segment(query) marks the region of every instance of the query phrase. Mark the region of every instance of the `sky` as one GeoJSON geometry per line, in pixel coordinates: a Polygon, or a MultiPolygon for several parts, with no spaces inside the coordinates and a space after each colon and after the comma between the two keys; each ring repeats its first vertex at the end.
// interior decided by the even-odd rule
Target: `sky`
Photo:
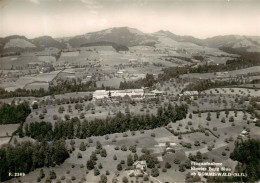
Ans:
{"type": "Polygon", "coordinates": [[[205,38],[220,35],[228,35],[232,34],[241,35],[249,35],[260,36],[260,0],[0,0],[0,37],[5,37],[11,35],[23,35],[29,38],[33,38],[45,35],[48,35],[56,38],[61,37],[67,37],[85,34],[85,33],[97,31],[113,27],[129,27],[136,28],[146,33],[152,33],[161,30],[167,30],[178,35],[190,35],[199,38],[205,38]]]}

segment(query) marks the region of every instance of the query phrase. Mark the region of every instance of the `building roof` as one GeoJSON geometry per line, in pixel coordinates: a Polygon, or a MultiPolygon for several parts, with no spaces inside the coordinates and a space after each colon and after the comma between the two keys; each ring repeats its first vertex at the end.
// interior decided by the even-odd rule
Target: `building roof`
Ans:
{"type": "Polygon", "coordinates": [[[146,161],[136,161],[135,163],[134,161],[134,166],[141,165],[146,166],[146,161]]]}

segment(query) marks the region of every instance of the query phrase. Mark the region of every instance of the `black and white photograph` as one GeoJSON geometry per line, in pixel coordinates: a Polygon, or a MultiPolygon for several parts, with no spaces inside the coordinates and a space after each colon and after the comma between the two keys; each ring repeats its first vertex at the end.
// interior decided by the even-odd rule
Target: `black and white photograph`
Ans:
{"type": "Polygon", "coordinates": [[[260,0],[0,0],[0,182],[7,183],[196,183],[260,183],[260,0]]]}

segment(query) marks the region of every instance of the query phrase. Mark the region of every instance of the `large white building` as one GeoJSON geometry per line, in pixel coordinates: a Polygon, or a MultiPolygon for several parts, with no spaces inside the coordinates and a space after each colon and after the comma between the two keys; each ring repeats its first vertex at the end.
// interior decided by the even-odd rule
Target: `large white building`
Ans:
{"type": "Polygon", "coordinates": [[[111,97],[112,98],[123,97],[128,96],[134,99],[142,99],[144,96],[144,89],[127,89],[125,90],[109,90],[111,91],[103,90],[96,90],[93,94],[93,98],[96,99],[102,99],[111,97]]]}

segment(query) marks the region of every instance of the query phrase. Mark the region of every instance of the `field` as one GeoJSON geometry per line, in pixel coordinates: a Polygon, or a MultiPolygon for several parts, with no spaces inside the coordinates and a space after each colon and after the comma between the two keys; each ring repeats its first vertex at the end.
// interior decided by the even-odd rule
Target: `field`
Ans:
{"type": "MultiPolygon", "coordinates": [[[[22,150],[8,151],[8,147],[0,149],[0,163],[7,159],[14,164],[19,164],[13,169],[30,173],[24,176],[7,179],[6,183],[27,182],[105,183],[109,182],[116,183],[166,183],[191,182],[190,179],[199,179],[195,182],[209,182],[209,177],[189,177],[189,173],[199,173],[191,168],[191,162],[212,162],[223,163],[223,167],[230,168],[230,172],[235,172],[238,162],[244,162],[229,155],[238,147],[237,142],[246,143],[250,139],[260,139],[259,115],[260,111],[260,95],[259,88],[260,66],[254,59],[254,53],[246,58],[237,59],[238,55],[226,53],[215,46],[207,47],[206,40],[200,40],[187,36],[170,35],[165,30],[145,35],[136,30],[132,32],[137,39],[126,45],[117,45],[125,51],[117,51],[111,46],[97,46],[73,48],[69,45],[79,44],[79,40],[68,42],[67,38],[58,38],[63,41],[59,44],[54,39],[52,43],[60,48],[47,48],[40,51],[27,51],[15,56],[0,57],[0,86],[7,91],[0,90],[0,115],[4,119],[0,123],[19,122],[19,124],[0,125],[0,146],[8,143],[16,148],[22,147],[22,150]],[[31,92],[34,96],[42,96],[40,88],[48,90],[50,85],[52,89],[50,96],[38,97],[27,96],[22,89],[35,90],[31,92]],[[229,67],[218,64],[224,64],[230,59],[241,61],[229,67]],[[26,147],[19,143],[26,141],[33,142],[26,147]],[[38,178],[42,169],[46,175],[40,179],[38,178]],[[107,177],[107,181],[100,181],[102,175],[107,177]],[[141,168],[136,168],[133,162],[138,163],[141,168]],[[199,66],[198,73],[191,73],[199,66]],[[124,88],[128,91],[113,92],[124,88]],[[50,174],[50,170],[54,171],[56,176],[50,174]],[[11,113],[18,110],[17,116],[11,113]],[[137,40],[140,44],[131,44],[137,40]],[[225,81],[234,81],[232,85],[225,81]],[[147,36],[144,41],[138,41],[147,36]],[[206,83],[204,88],[200,83],[206,83]],[[29,105],[19,105],[23,102],[29,105]],[[224,71],[231,68],[236,70],[224,71]],[[67,43],[67,50],[63,47],[67,43]],[[193,40],[188,43],[184,40],[193,40]],[[138,87],[139,90],[130,90],[138,87]],[[149,36],[154,36],[151,41],[149,36]],[[49,153],[54,153],[50,158],[49,153]],[[53,180],[48,180],[51,175],[53,180]],[[198,90],[191,92],[186,90],[198,90]],[[207,83],[206,79],[212,81],[207,83]],[[51,161],[57,164],[52,165],[51,161]],[[6,112],[6,116],[1,113],[6,112]]],[[[117,39],[122,40],[130,38],[119,35],[117,39]]],[[[243,169],[248,167],[247,162],[243,165],[243,169]]],[[[97,33],[97,39],[101,35],[102,31],[97,33]]],[[[104,34],[111,33],[109,28],[104,34]]],[[[0,166],[0,177],[3,171],[0,166]]],[[[127,32],[131,33],[131,29],[127,28],[127,32]]],[[[9,167],[7,171],[14,171],[9,167]]]]}
{"type": "Polygon", "coordinates": [[[11,138],[12,133],[19,127],[19,124],[10,124],[6,125],[0,125],[0,148],[1,146],[2,145],[8,143],[11,138]]]}
{"type": "MultiPolygon", "coordinates": [[[[240,75],[246,75],[250,73],[255,73],[259,75],[260,66],[254,66],[256,67],[251,67],[244,69],[234,70],[232,71],[228,71],[227,75],[226,75],[222,78],[232,77],[236,77],[240,75]]],[[[193,73],[191,74],[187,74],[180,76],[183,78],[189,78],[206,79],[212,79],[216,78],[216,74],[214,73],[202,73],[204,74],[197,73],[193,73]]]]}
{"type": "Polygon", "coordinates": [[[217,95],[215,94],[224,95],[235,95],[246,96],[259,97],[260,95],[259,89],[254,89],[238,88],[233,88],[229,87],[231,88],[216,88],[203,91],[203,93],[208,94],[213,94],[217,95]]]}
{"type": "MultiPolygon", "coordinates": [[[[21,77],[20,78],[13,82],[11,82],[3,83],[3,85],[7,91],[13,91],[18,88],[22,88],[26,87],[27,89],[31,89],[34,87],[30,88],[30,86],[26,86],[35,83],[43,83],[47,83],[53,80],[57,75],[60,71],[58,70],[59,71],[55,71],[48,73],[42,73],[40,74],[27,76],[21,77]]],[[[42,85],[40,84],[38,90],[41,86],[42,88],[42,85]]],[[[46,87],[46,85],[43,86],[43,87],[46,87]]],[[[35,90],[35,85],[34,88],[35,90]]]]}
{"type": "MultiPolygon", "coordinates": [[[[99,176],[94,176],[93,170],[89,171],[86,168],[86,162],[91,154],[92,151],[95,151],[95,145],[98,140],[107,152],[107,157],[103,158],[97,155],[98,159],[97,164],[101,163],[100,175],[105,173],[107,169],[111,174],[106,176],[110,182],[115,177],[121,181],[123,176],[128,176],[127,171],[119,171],[119,175],[115,176],[116,168],[117,164],[122,160],[126,161],[126,157],[130,154],[135,155],[130,151],[115,150],[116,145],[120,147],[124,145],[128,147],[136,144],[136,152],[139,157],[143,148],[150,150],[153,156],[159,160],[159,165],[157,166],[164,167],[165,162],[169,162],[172,166],[167,172],[162,172],[160,167],[159,169],[160,175],[156,179],[150,178],[156,182],[164,182],[168,181],[183,182],[185,178],[184,173],[179,171],[179,164],[175,164],[173,160],[178,158],[183,164],[187,160],[190,153],[194,155],[199,151],[211,162],[213,159],[217,162],[221,162],[226,166],[231,167],[233,170],[237,163],[228,159],[230,151],[231,153],[235,145],[230,141],[226,141],[226,139],[236,139],[243,130],[245,128],[254,129],[254,123],[247,124],[245,120],[242,119],[244,114],[239,111],[234,119],[234,127],[228,120],[224,123],[220,121],[220,120],[227,115],[223,112],[220,113],[220,117],[216,119],[216,113],[211,113],[211,121],[206,121],[207,113],[202,113],[200,118],[197,113],[192,115],[192,119],[188,118],[168,125],[168,129],[173,129],[183,133],[192,128],[197,129],[199,125],[209,129],[215,134],[215,136],[210,133],[205,137],[206,133],[198,132],[192,132],[185,134],[183,134],[181,139],[177,136],[175,136],[164,127],[151,130],[146,130],[142,133],[139,131],[113,134],[105,136],[101,136],[91,137],[93,142],[89,143],[89,139],[75,139],[75,149],[70,156],[61,166],[57,166],[52,168],[56,172],[57,178],[61,179],[65,175],[65,180],[75,176],[77,182],[84,177],[87,182],[99,182],[99,176]],[[168,153],[164,154],[167,143],[173,144],[173,148],[175,149],[175,153],[168,153]],[[88,146],[86,151],[80,151],[79,148],[81,142],[89,144],[88,146]],[[191,148],[183,147],[185,143],[191,143],[191,148]],[[201,142],[199,146],[194,145],[195,141],[201,142]],[[78,153],[82,154],[82,159],[77,158],[78,153]],[[117,155],[117,160],[113,160],[113,155],[117,155]],[[227,152],[225,156],[221,155],[224,151],[227,152]],[[213,147],[212,150],[208,150],[208,146],[213,147]],[[187,123],[191,121],[191,126],[187,123]],[[216,126],[217,130],[212,129],[216,126]],[[154,136],[150,136],[153,132],[154,136]]],[[[39,173],[39,168],[26,176],[20,178],[23,182],[34,181],[39,173]]],[[[259,127],[257,132],[252,132],[260,138],[259,131],[259,127]]],[[[235,116],[234,112],[230,112],[228,117],[235,116]]],[[[67,140],[67,146],[70,147],[70,140],[67,140]]],[[[129,181],[137,179],[129,177],[129,181]]],[[[46,168],[43,169],[47,172],[46,168]]],[[[250,115],[246,115],[250,118],[250,115]]]]}

